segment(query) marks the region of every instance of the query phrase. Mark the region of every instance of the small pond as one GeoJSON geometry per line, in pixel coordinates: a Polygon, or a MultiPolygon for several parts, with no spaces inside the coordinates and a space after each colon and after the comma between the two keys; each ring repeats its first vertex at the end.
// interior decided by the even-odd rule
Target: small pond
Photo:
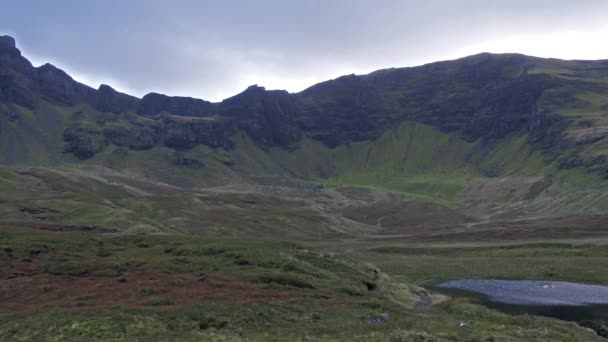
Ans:
{"type": "Polygon", "coordinates": [[[434,285],[431,289],[453,296],[466,296],[478,298],[486,306],[511,314],[528,314],[552,317],[564,320],[580,322],[587,321],[602,322],[608,322],[608,286],[568,282],[521,280],[467,279],[457,279],[434,285]]]}

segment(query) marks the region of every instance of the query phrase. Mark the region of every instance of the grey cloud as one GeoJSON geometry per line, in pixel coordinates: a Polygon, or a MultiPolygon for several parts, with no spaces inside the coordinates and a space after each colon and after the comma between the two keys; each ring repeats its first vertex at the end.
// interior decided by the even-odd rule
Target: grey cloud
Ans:
{"type": "Polygon", "coordinates": [[[237,93],[250,83],[289,85],[295,90],[305,82],[321,81],[344,72],[370,71],[382,67],[410,65],[431,60],[480,41],[516,34],[590,29],[607,22],[608,1],[519,0],[515,1],[449,0],[403,1],[391,0],[331,0],[289,1],[271,0],[181,1],[139,0],[79,1],[75,0],[37,1],[6,0],[0,4],[0,32],[15,35],[25,54],[39,61],[49,60],[58,66],[92,81],[112,81],[138,96],[150,91],[217,99],[237,93]]]}

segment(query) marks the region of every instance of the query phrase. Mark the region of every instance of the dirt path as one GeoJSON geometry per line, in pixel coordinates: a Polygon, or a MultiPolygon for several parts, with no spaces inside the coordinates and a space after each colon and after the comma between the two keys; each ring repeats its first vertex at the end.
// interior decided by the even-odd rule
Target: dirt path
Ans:
{"type": "Polygon", "coordinates": [[[432,300],[431,298],[426,292],[422,291],[418,291],[413,293],[419,297],[419,298],[414,307],[414,308],[416,312],[423,312],[427,310],[432,304],[432,300]]]}

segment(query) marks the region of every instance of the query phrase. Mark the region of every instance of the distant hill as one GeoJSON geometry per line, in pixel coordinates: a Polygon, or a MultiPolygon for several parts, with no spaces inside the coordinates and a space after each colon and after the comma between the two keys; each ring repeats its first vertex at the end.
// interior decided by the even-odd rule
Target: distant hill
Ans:
{"type": "Polygon", "coordinates": [[[0,163],[10,165],[60,167],[106,167],[122,172],[131,172],[179,186],[215,186],[235,183],[258,184],[281,184],[292,181],[304,181],[375,186],[445,199],[475,199],[484,190],[475,186],[506,177],[525,179],[494,191],[488,197],[512,200],[532,200],[554,184],[563,183],[601,185],[608,176],[608,61],[567,61],[532,57],[516,54],[482,54],[415,67],[386,69],[366,75],[350,75],[317,84],[299,93],[265,89],[255,85],[217,104],[198,99],[150,93],[140,99],[117,91],[105,84],[96,89],[77,82],[61,70],[49,64],[35,68],[17,49],[13,38],[4,35],[0,40],[0,163]]]}

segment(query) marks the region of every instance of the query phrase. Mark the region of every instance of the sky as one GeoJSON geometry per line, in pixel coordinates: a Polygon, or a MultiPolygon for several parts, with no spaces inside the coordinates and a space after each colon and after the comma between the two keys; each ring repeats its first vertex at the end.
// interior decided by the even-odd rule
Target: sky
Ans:
{"type": "Polygon", "coordinates": [[[291,92],[300,91],[316,83],[348,74],[364,74],[381,68],[413,66],[440,60],[453,59],[482,52],[514,52],[537,56],[567,59],[608,59],[608,0],[418,0],[221,0],[1,0],[0,5],[0,33],[14,36],[22,53],[35,65],[50,63],[64,70],[77,80],[96,88],[101,84],[108,84],[118,90],[140,97],[151,91],[177,96],[188,96],[217,101],[235,95],[254,83],[270,89],[285,89],[291,92]]]}

